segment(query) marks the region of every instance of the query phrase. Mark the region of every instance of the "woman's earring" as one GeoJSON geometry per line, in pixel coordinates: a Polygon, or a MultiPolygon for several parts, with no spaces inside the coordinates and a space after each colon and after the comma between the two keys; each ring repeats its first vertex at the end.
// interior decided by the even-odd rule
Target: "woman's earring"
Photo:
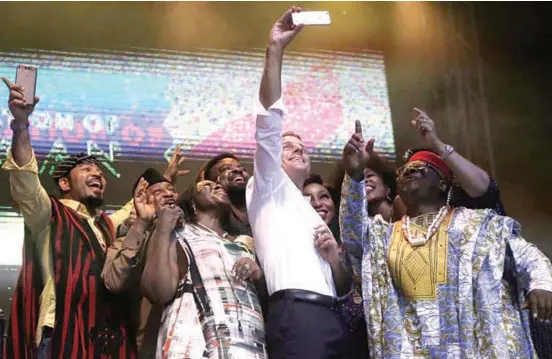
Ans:
{"type": "Polygon", "coordinates": [[[193,215],[195,215],[197,210],[196,209],[195,201],[194,203],[192,200],[191,204],[193,215]]]}
{"type": "Polygon", "coordinates": [[[393,203],[393,199],[390,196],[390,192],[388,189],[386,192],[386,199],[389,203],[393,203]]]}

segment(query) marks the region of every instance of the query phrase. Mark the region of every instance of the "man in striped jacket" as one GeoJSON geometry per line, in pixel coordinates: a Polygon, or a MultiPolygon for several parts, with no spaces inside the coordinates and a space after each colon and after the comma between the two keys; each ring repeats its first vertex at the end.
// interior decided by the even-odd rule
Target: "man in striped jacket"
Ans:
{"type": "Polygon", "coordinates": [[[37,163],[30,140],[28,119],[39,99],[35,97],[33,105],[28,105],[21,88],[2,77],[10,92],[9,107],[14,118],[11,124],[13,134],[11,150],[3,167],[10,172],[10,191],[25,220],[25,236],[23,262],[19,279],[14,295],[4,353],[4,357],[13,359],[72,358],[88,359],[97,358],[136,358],[136,349],[127,302],[124,296],[111,294],[107,291],[100,277],[105,258],[106,248],[114,241],[114,229],[126,219],[132,209],[132,202],[127,203],[122,209],[108,217],[101,209],[106,180],[96,158],[84,154],[67,157],[57,167],[53,177],[61,193],[61,200],[48,195],[39,180],[37,163]]]}

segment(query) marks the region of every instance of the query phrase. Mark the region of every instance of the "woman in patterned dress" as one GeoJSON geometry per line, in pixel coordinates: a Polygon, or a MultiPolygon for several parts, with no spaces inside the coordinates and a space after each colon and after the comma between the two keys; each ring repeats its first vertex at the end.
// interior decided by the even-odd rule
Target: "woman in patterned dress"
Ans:
{"type": "Polygon", "coordinates": [[[263,316],[253,280],[261,280],[262,272],[256,263],[253,252],[246,244],[251,242],[244,237],[233,238],[233,229],[229,227],[231,213],[228,197],[220,186],[211,181],[201,181],[185,191],[179,200],[180,207],[169,208],[159,214],[158,224],[153,236],[141,284],[146,296],[151,300],[165,305],[161,326],[158,337],[157,358],[170,358],[263,359],[267,359],[263,316]]]}

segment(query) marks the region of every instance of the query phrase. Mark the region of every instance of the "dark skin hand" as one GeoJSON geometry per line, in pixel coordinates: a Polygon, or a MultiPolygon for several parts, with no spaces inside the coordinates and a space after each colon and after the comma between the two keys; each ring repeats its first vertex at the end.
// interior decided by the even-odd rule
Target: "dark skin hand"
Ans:
{"type": "Polygon", "coordinates": [[[234,271],[237,281],[255,280],[254,281],[261,279],[262,275],[262,271],[256,262],[249,258],[243,258],[238,259],[235,264],[233,268],[233,273],[234,271]]]}
{"type": "Polygon", "coordinates": [[[536,289],[530,292],[522,308],[524,310],[529,309],[535,319],[542,321],[550,322],[552,319],[552,292],[544,290],[536,289]]]}

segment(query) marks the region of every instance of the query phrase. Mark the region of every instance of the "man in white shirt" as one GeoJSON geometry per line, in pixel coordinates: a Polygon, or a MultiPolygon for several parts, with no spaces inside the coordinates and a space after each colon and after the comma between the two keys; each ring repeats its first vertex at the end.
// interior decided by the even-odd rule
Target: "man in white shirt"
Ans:
{"type": "Polygon", "coordinates": [[[336,241],[330,231],[302,194],[303,185],[309,173],[310,161],[300,136],[287,132],[283,134],[283,102],[281,98],[281,70],[284,49],[301,30],[301,26],[293,26],[291,16],[292,12],[299,12],[299,8],[291,7],[274,25],[270,33],[259,97],[260,101],[256,119],[256,138],[257,144],[254,161],[254,175],[248,183],[246,193],[248,215],[254,236],[255,248],[264,272],[270,299],[267,329],[267,343],[270,359],[308,359],[343,358],[343,328],[334,310],[336,303],[336,286],[340,294],[348,291],[349,283],[338,254],[336,241]]]}

